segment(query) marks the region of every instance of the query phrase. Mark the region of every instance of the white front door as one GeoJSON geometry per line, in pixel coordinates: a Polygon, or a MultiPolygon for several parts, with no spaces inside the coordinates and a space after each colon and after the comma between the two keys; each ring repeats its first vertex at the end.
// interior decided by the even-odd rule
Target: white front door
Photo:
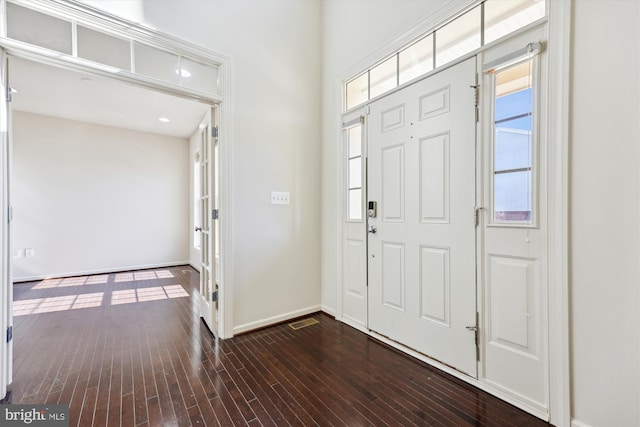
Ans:
{"type": "Polygon", "coordinates": [[[200,294],[200,313],[211,332],[217,335],[217,283],[216,225],[213,218],[216,207],[216,152],[216,142],[212,135],[212,130],[215,126],[215,106],[204,119],[200,126],[201,130],[200,147],[200,181],[201,196],[200,200],[201,220],[200,230],[201,236],[201,245],[200,294]]]}
{"type": "Polygon", "coordinates": [[[368,200],[377,202],[376,216],[369,219],[368,259],[369,279],[368,309],[370,329],[469,375],[477,377],[476,333],[476,229],[474,217],[476,198],[476,110],[473,86],[476,82],[476,58],[471,58],[371,104],[368,120],[368,200]]]}

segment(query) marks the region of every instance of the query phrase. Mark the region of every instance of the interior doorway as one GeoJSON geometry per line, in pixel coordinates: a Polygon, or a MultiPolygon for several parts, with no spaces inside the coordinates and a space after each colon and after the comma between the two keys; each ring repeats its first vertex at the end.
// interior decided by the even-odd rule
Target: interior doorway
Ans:
{"type": "MultiPolygon", "coordinates": [[[[183,132],[187,128],[198,129],[198,121],[193,121],[190,117],[201,119],[203,111],[211,112],[212,106],[124,84],[117,81],[87,72],[82,73],[7,55],[4,69],[5,75],[11,76],[5,84],[13,88],[11,102],[7,103],[8,126],[11,131],[11,110],[20,111],[21,118],[49,117],[58,121],[88,123],[88,127],[118,128],[119,123],[123,124],[122,133],[156,134],[160,135],[158,139],[164,142],[173,138],[171,134],[161,135],[158,126],[167,126],[159,118],[168,116],[173,118],[173,132],[183,132]],[[152,104],[170,106],[178,114],[173,117],[170,112],[159,117],[156,110],[146,111],[144,105],[145,101],[152,104]],[[50,77],[38,76],[43,69],[50,77]],[[67,80],[74,81],[75,85],[66,86],[67,80]],[[52,112],[45,110],[52,105],[56,110],[52,112]],[[105,107],[112,110],[113,114],[105,113],[105,107]],[[29,105],[37,105],[36,109],[30,111],[29,105]],[[134,122],[138,122],[142,128],[135,128],[134,122]],[[125,115],[121,122],[117,121],[119,116],[125,115]],[[126,93],[132,93],[131,99],[126,97],[126,93]],[[123,107],[114,109],[114,103],[123,107]],[[27,98],[31,98],[28,102],[23,103],[27,98]],[[64,73],[67,77],[59,78],[64,73]],[[92,102],[85,102],[88,98],[92,102]]],[[[8,248],[14,249],[7,252],[7,274],[9,283],[12,283],[11,267],[16,261],[25,261],[25,257],[36,258],[41,254],[36,247],[31,253],[21,245],[17,248],[13,248],[7,243],[8,248]]],[[[152,149],[146,159],[132,159],[127,156],[121,158],[124,168],[131,171],[139,170],[144,175],[145,166],[163,160],[153,155],[152,149]]],[[[3,354],[8,355],[3,364],[6,368],[6,385],[11,383],[12,344],[10,339],[3,354]]],[[[184,201],[180,198],[169,201],[175,205],[184,202],[185,218],[189,218],[188,177],[193,174],[185,173],[184,201]]],[[[96,220],[91,227],[79,227],[77,233],[88,239],[105,225],[96,220]]],[[[126,204],[113,203],[109,208],[125,212],[132,222],[140,219],[135,209],[128,209],[126,204]]],[[[61,274],[59,272],[41,273],[46,270],[36,272],[31,275],[22,270],[22,280],[34,279],[39,275],[50,277],[61,274]]],[[[184,228],[186,238],[185,244],[188,248],[192,229],[188,220],[176,224],[176,228],[184,228]]],[[[96,273],[100,270],[107,271],[99,266],[92,270],[67,270],[65,275],[96,273]]],[[[6,308],[7,324],[12,325],[12,305],[9,297],[6,308]]],[[[154,195],[162,194],[171,182],[157,183],[154,195]]],[[[105,180],[115,181],[119,179],[118,173],[104,176],[105,180]]],[[[55,230],[39,231],[44,236],[49,235],[55,240],[55,230]]],[[[191,166],[186,148],[187,157],[182,168],[187,171],[191,166]]],[[[88,194],[80,192],[76,195],[79,200],[90,199],[88,194]]],[[[149,211],[146,220],[149,224],[154,222],[153,213],[149,211]]],[[[30,209],[27,213],[44,215],[47,213],[30,209]]],[[[210,249],[207,253],[220,255],[218,240],[218,250],[210,249]]],[[[9,147],[7,163],[11,164],[12,149],[9,147]]],[[[9,130],[7,142],[11,148],[12,134],[9,130]]],[[[129,269],[130,263],[112,271],[129,269]]],[[[7,190],[18,190],[7,182],[7,190]]],[[[155,215],[162,215],[162,208],[155,210],[155,215]]],[[[82,183],[82,175],[78,175],[76,182],[82,183]]],[[[161,265],[145,265],[139,267],[160,267],[161,265]]],[[[145,222],[138,223],[139,228],[144,228],[145,222]]],[[[91,144],[92,137],[88,137],[86,143],[91,144]]],[[[86,173],[101,173],[95,169],[86,173]]],[[[78,158],[78,163],[83,164],[82,158],[78,158]]],[[[188,261],[185,257],[178,262],[188,261]]],[[[157,165],[156,169],[160,169],[163,165],[157,165]]],[[[217,332],[215,325],[211,330],[217,332]]],[[[132,264],[138,262],[132,259],[132,264]]],[[[92,162],[84,161],[88,165],[92,162]]]]}

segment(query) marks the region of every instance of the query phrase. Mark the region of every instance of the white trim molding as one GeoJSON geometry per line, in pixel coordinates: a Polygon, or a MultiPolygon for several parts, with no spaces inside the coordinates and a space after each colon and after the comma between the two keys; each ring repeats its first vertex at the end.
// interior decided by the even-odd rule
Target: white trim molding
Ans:
{"type": "Polygon", "coordinates": [[[16,277],[12,279],[14,283],[37,281],[49,279],[64,278],[84,276],[132,271],[174,267],[185,266],[190,266],[189,261],[175,261],[177,262],[156,263],[152,264],[138,265],[124,266],[109,268],[76,271],[60,273],[52,275],[41,275],[16,277]]]}
{"type": "Polygon", "coordinates": [[[570,426],[573,427],[592,427],[591,425],[584,422],[580,421],[576,419],[572,419],[570,423],[570,426]]]}
{"type": "Polygon", "coordinates": [[[270,326],[303,316],[321,312],[321,305],[315,305],[309,307],[274,316],[251,322],[240,325],[233,328],[233,333],[238,334],[248,332],[270,326]]]}
{"type": "Polygon", "coordinates": [[[571,38],[571,18],[572,0],[564,1],[548,1],[549,31],[548,139],[549,143],[548,172],[548,219],[549,229],[548,242],[549,336],[550,408],[550,423],[559,426],[571,424],[570,336],[568,259],[569,177],[569,118],[571,38]]]}

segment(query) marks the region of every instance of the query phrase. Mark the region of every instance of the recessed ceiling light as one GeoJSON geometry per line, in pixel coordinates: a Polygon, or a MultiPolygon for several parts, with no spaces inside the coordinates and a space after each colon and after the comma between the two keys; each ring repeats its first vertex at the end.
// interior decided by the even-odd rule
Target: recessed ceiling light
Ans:
{"type": "Polygon", "coordinates": [[[170,119],[169,119],[165,117],[160,117],[158,120],[164,123],[166,123],[170,122],[170,119]]]}
{"type": "Polygon", "coordinates": [[[176,74],[178,74],[182,77],[190,77],[191,75],[191,73],[187,70],[183,68],[176,70],[176,74]]]}

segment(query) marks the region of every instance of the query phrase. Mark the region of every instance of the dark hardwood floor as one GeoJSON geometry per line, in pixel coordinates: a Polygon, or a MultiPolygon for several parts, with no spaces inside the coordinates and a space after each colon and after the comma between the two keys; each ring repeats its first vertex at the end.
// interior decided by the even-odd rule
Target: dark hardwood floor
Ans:
{"type": "Polygon", "coordinates": [[[198,315],[194,297],[198,284],[198,273],[189,266],[15,284],[14,289],[14,382],[5,403],[53,403],[70,404],[71,426],[186,426],[241,425],[260,426],[363,425],[543,426],[547,424],[475,388],[399,353],[357,331],[322,314],[311,316],[320,322],[296,331],[283,324],[223,341],[214,340],[198,315]]]}

